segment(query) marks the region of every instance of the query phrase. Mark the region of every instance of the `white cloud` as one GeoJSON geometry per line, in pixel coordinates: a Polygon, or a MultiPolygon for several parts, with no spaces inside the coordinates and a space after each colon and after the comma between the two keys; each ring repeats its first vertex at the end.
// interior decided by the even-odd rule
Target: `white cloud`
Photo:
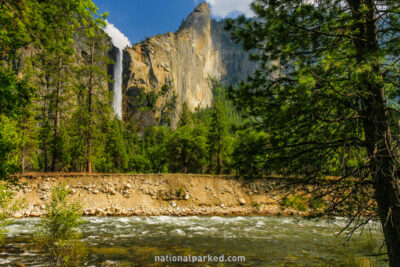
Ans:
{"type": "MultiPolygon", "coordinates": [[[[215,16],[225,17],[232,13],[233,12],[238,11],[245,14],[246,16],[250,17],[254,16],[254,14],[250,8],[250,3],[254,1],[252,0],[206,0],[206,1],[211,7],[212,14],[215,16]]],[[[197,3],[200,0],[196,0],[197,3]]]]}
{"type": "Polygon", "coordinates": [[[105,28],[104,29],[105,32],[111,37],[113,45],[118,48],[123,49],[128,46],[131,46],[131,44],[129,40],[124,34],[120,32],[118,28],[117,28],[112,24],[107,22],[107,24],[105,28]]]}

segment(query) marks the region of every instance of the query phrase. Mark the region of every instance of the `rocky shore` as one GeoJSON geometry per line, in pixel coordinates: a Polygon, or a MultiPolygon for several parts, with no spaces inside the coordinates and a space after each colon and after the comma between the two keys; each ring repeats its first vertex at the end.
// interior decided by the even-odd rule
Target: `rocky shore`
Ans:
{"type": "Polygon", "coordinates": [[[32,174],[19,177],[19,184],[16,188],[16,198],[24,201],[23,208],[16,213],[14,217],[39,217],[45,215],[45,204],[49,201],[52,187],[64,183],[70,190],[71,199],[80,201],[85,216],[157,216],[161,215],[178,216],[184,216],[199,215],[203,216],[222,215],[302,215],[297,211],[290,209],[283,209],[279,202],[286,192],[278,189],[284,181],[283,179],[268,179],[256,180],[249,182],[226,176],[166,174],[132,175],[114,175],[95,174],[91,175],[73,174],[32,174]]]}

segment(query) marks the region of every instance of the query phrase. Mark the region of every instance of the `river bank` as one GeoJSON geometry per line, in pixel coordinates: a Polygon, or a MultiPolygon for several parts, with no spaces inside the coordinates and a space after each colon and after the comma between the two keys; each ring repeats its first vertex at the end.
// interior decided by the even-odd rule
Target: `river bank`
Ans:
{"type": "Polygon", "coordinates": [[[98,174],[85,175],[81,174],[26,174],[18,177],[19,185],[16,189],[16,198],[25,201],[22,209],[15,213],[15,218],[32,217],[42,217],[45,213],[45,204],[49,201],[52,187],[63,183],[69,187],[71,200],[80,200],[84,216],[158,216],[162,215],[175,216],[188,216],[199,215],[204,216],[219,215],[234,216],[245,215],[301,215],[303,213],[290,208],[282,209],[280,202],[287,192],[282,189],[277,189],[286,181],[282,179],[262,179],[250,181],[241,180],[230,176],[197,175],[183,174],[142,174],[138,175],[98,174]]]}

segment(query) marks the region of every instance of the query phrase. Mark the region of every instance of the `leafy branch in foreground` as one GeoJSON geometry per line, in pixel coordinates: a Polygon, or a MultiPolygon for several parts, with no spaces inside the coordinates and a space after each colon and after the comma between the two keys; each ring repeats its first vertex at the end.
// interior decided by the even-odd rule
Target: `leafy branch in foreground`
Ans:
{"type": "Polygon", "coordinates": [[[276,172],[285,175],[297,175],[303,177],[304,190],[313,194],[313,199],[319,198],[326,202],[325,214],[347,214],[354,230],[377,216],[381,221],[391,267],[400,266],[400,236],[399,137],[400,129],[398,124],[400,113],[398,109],[400,79],[398,74],[400,59],[400,2],[392,0],[322,0],[318,1],[296,0],[255,0],[251,6],[258,18],[249,20],[244,17],[227,22],[227,27],[235,40],[242,43],[245,49],[252,51],[252,58],[260,63],[258,70],[250,77],[247,83],[242,83],[237,89],[232,88],[231,93],[236,105],[244,115],[257,118],[253,125],[266,133],[265,164],[276,172]]]}

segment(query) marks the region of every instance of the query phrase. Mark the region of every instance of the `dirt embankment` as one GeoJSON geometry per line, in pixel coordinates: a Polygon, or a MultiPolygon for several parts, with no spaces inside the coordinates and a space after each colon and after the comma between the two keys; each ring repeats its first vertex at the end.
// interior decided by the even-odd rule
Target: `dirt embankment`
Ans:
{"type": "Polygon", "coordinates": [[[52,187],[61,184],[66,184],[70,190],[71,199],[80,201],[83,207],[84,215],[91,216],[173,215],[178,216],[201,215],[261,215],[298,214],[297,211],[287,209],[283,210],[278,203],[285,192],[276,189],[283,181],[279,179],[266,179],[247,182],[226,176],[167,174],[135,175],[113,175],[95,174],[91,175],[73,174],[34,174],[19,177],[18,199],[25,199],[24,208],[17,212],[16,217],[31,217],[42,216],[45,211],[45,204],[49,201],[52,187]]]}

